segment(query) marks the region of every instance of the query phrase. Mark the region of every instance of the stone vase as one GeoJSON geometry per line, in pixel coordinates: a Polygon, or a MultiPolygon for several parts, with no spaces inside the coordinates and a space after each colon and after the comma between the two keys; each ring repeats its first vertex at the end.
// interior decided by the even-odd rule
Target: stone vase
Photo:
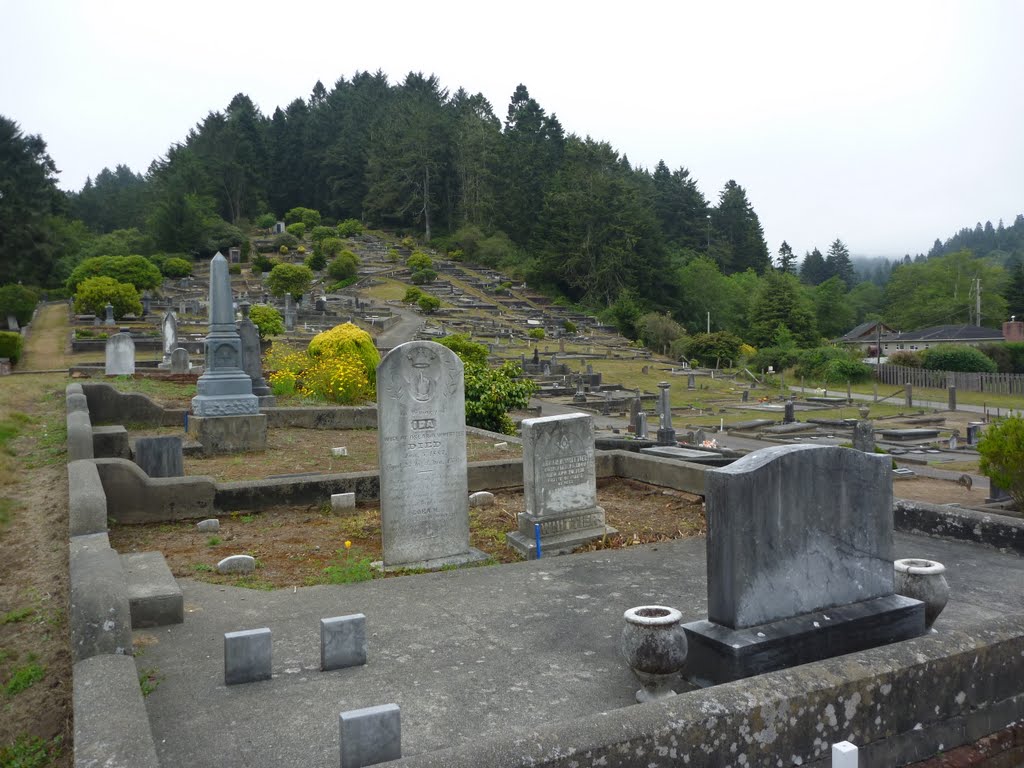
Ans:
{"type": "Polygon", "coordinates": [[[894,587],[897,594],[920,600],[925,604],[925,620],[926,630],[930,628],[947,603],[950,591],[944,575],[946,566],[938,562],[926,559],[908,558],[894,561],[894,587]]]}
{"type": "Polygon", "coordinates": [[[671,688],[671,680],[682,670],[687,654],[687,641],[680,611],[670,607],[651,605],[631,608],[624,613],[625,624],[621,637],[621,650],[628,665],[642,686],[636,693],[636,699],[639,703],[667,698],[676,695],[671,688]]]}

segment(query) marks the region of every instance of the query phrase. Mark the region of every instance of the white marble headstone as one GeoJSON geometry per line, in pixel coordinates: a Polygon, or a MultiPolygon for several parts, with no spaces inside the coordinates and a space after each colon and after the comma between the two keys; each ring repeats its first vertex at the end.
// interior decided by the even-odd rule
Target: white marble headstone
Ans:
{"type": "Polygon", "coordinates": [[[130,334],[122,332],[109,337],[105,346],[105,375],[133,375],[135,371],[135,346],[130,334]]]}

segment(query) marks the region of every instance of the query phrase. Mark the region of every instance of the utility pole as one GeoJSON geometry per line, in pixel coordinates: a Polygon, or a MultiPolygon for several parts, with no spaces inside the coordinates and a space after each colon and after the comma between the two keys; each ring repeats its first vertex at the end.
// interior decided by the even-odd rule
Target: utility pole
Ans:
{"type": "Polygon", "coordinates": [[[975,288],[976,308],[975,315],[976,325],[981,326],[981,279],[979,277],[975,279],[975,288]]]}
{"type": "Polygon", "coordinates": [[[707,314],[707,333],[710,334],[710,311],[708,311],[707,314]]]}

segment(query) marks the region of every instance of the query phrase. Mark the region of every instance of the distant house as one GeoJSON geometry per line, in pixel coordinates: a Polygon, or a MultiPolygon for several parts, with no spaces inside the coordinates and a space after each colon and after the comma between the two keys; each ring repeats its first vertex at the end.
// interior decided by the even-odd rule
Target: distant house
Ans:
{"type": "Polygon", "coordinates": [[[832,341],[833,344],[841,344],[857,348],[865,355],[875,355],[879,335],[885,337],[894,333],[894,329],[878,321],[868,321],[857,326],[842,336],[832,341]]]}
{"type": "Polygon", "coordinates": [[[1002,330],[963,324],[959,325],[941,325],[912,331],[892,332],[881,337],[882,355],[887,356],[898,351],[922,351],[941,344],[951,344],[973,346],[992,343],[997,343],[1009,340],[1016,341],[1024,339],[1024,324],[1018,321],[1004,322],[1002,330]]]}

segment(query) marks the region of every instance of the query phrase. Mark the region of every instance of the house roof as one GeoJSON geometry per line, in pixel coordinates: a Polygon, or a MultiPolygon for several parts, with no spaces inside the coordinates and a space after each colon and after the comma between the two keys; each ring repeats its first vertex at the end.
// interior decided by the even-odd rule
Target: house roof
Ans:
{"type": "Polygon", "coordinates": [[[868,336],[873,336],[876,332],[876,327],[880,325],[884,334],[893,330],[884,324],[877,321],[868,321],[857,326],[836,340],[838,343],[849,342],[855,342],[863,340],[868,336]]]}
{"type": "Polygon", "coordinates": [[[1001,330],[964,324],[959,325],[940,325],[912,331],[890,333],[882,336],[882,342],[907,341],[941,342],[946,341],[1002,341],[1004,337],[1001,330]]]}

